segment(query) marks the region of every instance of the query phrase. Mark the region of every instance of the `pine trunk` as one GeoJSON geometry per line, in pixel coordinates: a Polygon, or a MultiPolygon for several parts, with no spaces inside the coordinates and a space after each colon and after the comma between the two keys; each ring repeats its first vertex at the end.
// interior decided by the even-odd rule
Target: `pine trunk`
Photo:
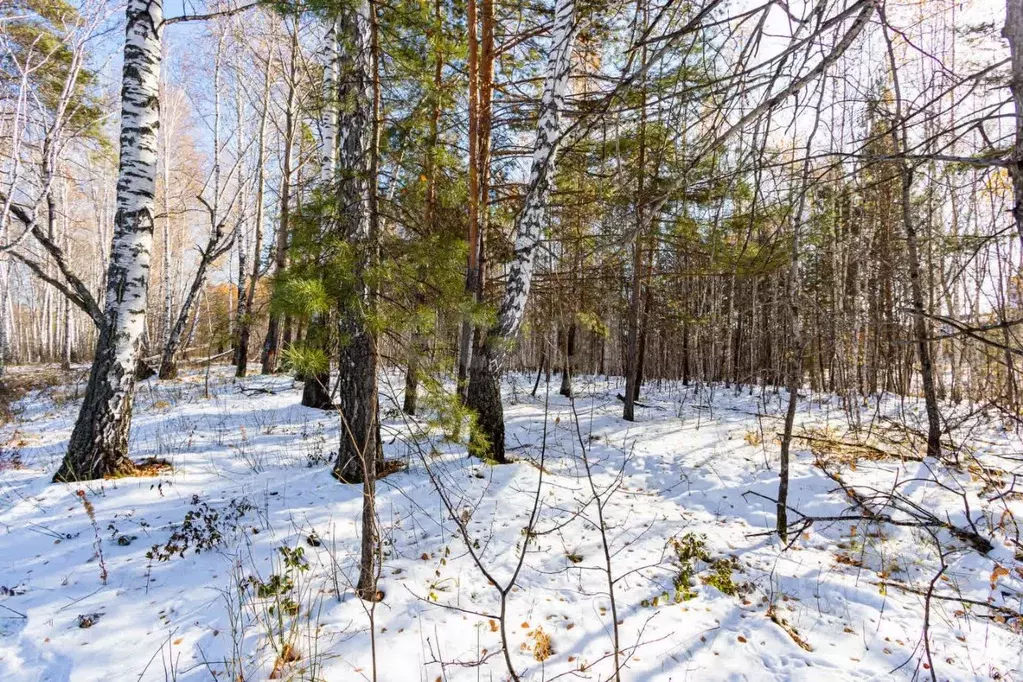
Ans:
{"type": "Polygon", "coordinates": [[[372,482],[382,453],[379,429],[377,390],[377,372],[378,362],[376,341],[368,324],[368,316],[373,305],[373,297],[364,274],[375,258],[375,217],[375,88],[372,78],[372,21],[369,3],[361,0],[355,8],[344,12],[341,17],[342,51],[347,50],[340,62],[345,72],[341,80],[341,100],[349,104],[341,114],[340,129],[345,131],[340,150],[337,201],[341,234],[345,235],[357,255],[351,290],[347,292],[339,318],[339,337],[342,341],[340,352],[337,407],[341,418],[340,446],[334,472],[341,482],[372,482]]]}

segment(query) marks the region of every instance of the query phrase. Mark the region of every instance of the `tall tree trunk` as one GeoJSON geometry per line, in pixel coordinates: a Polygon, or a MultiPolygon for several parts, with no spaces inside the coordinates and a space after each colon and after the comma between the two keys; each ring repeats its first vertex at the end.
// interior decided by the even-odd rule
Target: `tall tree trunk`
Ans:
{"type": "MultiPolygon", "coordinates": [[[[337,18],[329,17],[319,57],[323,67],[321,132],[320,167],[320,182],[324,192],[329,192],[336,182],[338,169],[337,145],[339,110],[340,47],[337,18]]],[[[306,338],[307,346],[325,351],[326,365],[321,371],[305,378],[301,405],[319,409],[329,409],[333,407],[330,391],[330,375],[328,317],[325,313],[315,312],[310,320],[306,338]]],[[[327,210],[322,218],[321,232],[326,235],[332,231],[332,212],[327,210]]]]}
{"type": "Polygon", "coordinates": [[[1023,241],[1023,0],[1006,0],[1006,18],[1002,34],[1007,40],[1009,45],[1011,70],[1010,89],[1015,110],[1015,140],[1008,169],[1012,180],[1014,193],[1013,216],[1020,239],[1023,241]]]}
{"type": "Polygon", "coordinates": [[[941,456],[941,434],[940,413],[936,395],[929,337],[930,327],[924,302],[917,230],[912,213],[912,193],[913,169],[907,162],[903,162],[901,175],[902,189],[902,216],[906,234],[911,293],[914,316],[914,331],[916,338],[917,353],[921,368],[921,374],[928,425],[927,448],[927,455],[936,458],[941,456]]]}
{"type": "MultiPolygon", "coordinates": [[[[243,348],[241,341],[242,331],[250,314],[247,306],[248,300],[246,293],[248,288],[247,281],[249,275],[248,262],[248,247],[246,230],[247,186],[243,180],[239,180],[239,199],[238,203],[239,217],[236,234],[237,258],[236,309],[233,336],[234,349],[233,364],[237,367],[244,363],[241,356],[248,350],[243,348]]],[[[235,97],[236,129],[235,133],[236,151],[239,166],[241,166],[241,160],[246,153],[245,144],[242,97],[240,83],[236,77],[235,82],[235,97]]]]}
{"type": "Polygon", "coordinates": [[[786,296],[788,304],[790,327],[788,374],[788,400],[781,442],[779,481],[776,510],[776,529],[782,542],[786,543],[788,526],[787,518],[790,459],[790,451],[798,399],[798,391],[802,380],[804,345],[800,300],[802,293],[802,284],[799,261],[803,222],[811,170],[811,144],[820,124],[820,114],[824,91],[822,87],[814,113],[813,126],[808,135],[799,188],[799,194],[792,219],[793,228],[786,296]]]}
{"type": "Polygon", "coordinates": [[[509,268],[505,289],[496,324],[489,329],[472,363],[467,405],[477,413],[477,424],[480,434],[487,440],[493,460],[505,462],[503,411],[500,394],[500,383],[508,347],[521,326],[532,280],[534,255],[542,234],[547,203],[553,175],[554,162],[561,135],[561,116],[572,63],[572,46],[575,34],[575,0],[559,0],[556,7],[552,47],[545,79],[529,181],[523,208],[516,217],[514,258],[509,268]]]}
{"type": "MultiPolygon", "coordinates": [[[[646,92],[645,77],[639,85],[640,92],[639,112],[640,120],[637,144],[638,148],[635,234],[633,240],[632,276],[627,323],[625,368],[626,382],[623,406],[623,420],[635,421],[635,402],[639,394],[637,379],[640,372],[639,367],[640,309],[642,305],[643,234],[647,226],[645,210],[646,130],[646,92]]],[[[645,31],[646,13],[643,0],[637,0],[636,11],[638,20],[644,22],[641,30],[645,31]]],[[[646,60],[646,50],[645,46],[640,49],[640,59],[643,64],[646,60]]]]}
{"type": "Polygon", "coordinates": [[[801,280],[799,270],[799,261],[800,233],[805,192],[805,186],[801,191],[799,205],[794,220],[790,264],[786,295],[790,316],[788,372],[788,400],[781,442],[779,481],[776,509],[776,529],[783,543],[787,541],[787,504],[789,484],[790,453],[795,417],[798,401],[798,392],[802,373],[803,343],[799,301],[801,293],[801,280]]]}
{"type": "MultiPolygon", "coordinates": [[[[469,189],[468,212],[468,248],[466,278],[466,294],[475,303],[482,302],[485,284],[485,236],[488,213],[490,138],[492,122],[492,99],[495,56],[494,35],[494,13],[493,0],[482,0],[482,36],[477,32],[480,25],[477,0],[467,0],[466,8],[468,32],[468,135],[469,157],[468,180],[469,189]]],[[[460,397],[466,399],[472,355],[474,351],[474,339],[478,340],[480,330],[474,330],[471,317],[464,316],[460,328],[457,384],[460,397]]]]}
{"type": "MultiPolygon", "coordinates": [[[[291,186],[293,167],[293,152],[299,119],[296,113],[299,71],[298,59],[299,55],[298,28],[297,23],[291,27],[291,50],[288,83],[288,94],[285,112],[284,143],[284,153],[281,184],[279,222],[276,232],[274,265],[277,278],[283,276],[288,264],[288,236],[290,220],[291,186]]],[[[263,374],[271,374],[277,372],[280,352],[289,326],[283,314],[271,314],[263,347],[261,370],[263,374]]]]}
{"type": "Polygon", "coordinates": [[[252,265],[246,296],[246,308],[249,312],[248,316],[240,321],[238,344],[239,350],[236,366],[236,377],[244,377],[247,372],[248,351],[252,327],[254,306],[260,271],[260,263],[264,223],[265,177],[266,155],[266,137],[270,104],[270,92],[273,58],[271,53],[267,57],[264,73],[262,104],[257,142],[256,161],[257,165],[255,197],[254,239],[252,265]]]}
{"type": "MultiPolygon", "coordinates": [[[[210,233],[205,248],[200,250],[200,260],[192,283],[179,311],[178,317],[165,342],[162,352],[158,378],[162,380],[173,379],[178,375],[177,354],[183,333],[199,294],[205,284],[209,269],[218,258],[231,249],[238,230],[233,231],[225,243],[224,222],[227,218],[221,216],[221,109],[220,90],[223,49],[226,34],[220,34],[215,57],[213,86],[214,94],[212,204],[199,197],[208,212],[210,223],[210,233]]],[[[186,348],[190,344],[198,316],[197,310],[186,348]]]]}
{"type": "MultiPolygon", "coordinates": [[[[160,331],[160,343],[165,344],[173,325],[174,285],[171,244],[171,207],[170,198],[173,137],[174,128],[173,116],[169,116],[169,120],[162,122],[160,130],[160,165],[162,172],[163,187],[162,206],[163,218],[161,235],[163,251],[162,258],[162,279],[161,286],[163,297],[160,331]]],[[[165,82],[166,74],[162,74],[161,85],[165,82]]]]}
{"type": "MultiPolygon", "coordinates": [[[[476,0],[466,0],[468,93],[468,242],[465,292],[473,301],[477,301],[477,279],[479,272],[479,162],[478,146],[479,142],[479,55],[477,7],[476,0]]],[[[457,391],[464,400],[467,394],[472,351],[473,327],[471,317],[465,314],[460,325],[457,371],[457,391]]]]}
{"type": "Polygon", "coordinates": [[[136,369],[145,328],[150,258],[153,238],[159,119],[159,91],[161,58],[162,0],[128,0],[126,12],[126,33],[122,79],[122,103],[119,175],[117,186],[117,206],[102,326],[86,392],[62,465],[53,477],[55,481],[72,481],[132,473],[135,468],[128,456],[129,435],[136,382],[136,369]]]}
{"type": "Polygon", "coordinates": [[[337,200],[341,234],[346,236],[357,255],[352,289],[345,298],[339,315],[341,346],[339,369],[338,409],[342,420],[340,446],[334,472],[342,482],[365,482],[382,456],[379,428],[377,396],[377,351],[373,334],[367,324],[373,297],[365,279],[366,270],[374,260],[376,229],[375,194],[377,110],[373,70],[371,9],[367,0],[360,0],[355,7],[342,13],[341,22],[344,75],[341,79],[341,100],[349,104],[342,113],[340,126],[345,133],[340,152],[337,200]]]}
{"type": "MultiPolygon", "coordinates": [[[[910,289],[917,354],[921,367],[921,377],[928,423],[927,456],[940,459],[941,453],[941,431],[940,414],[936,394],[930,344],[930,325],[924,300],[919,242],[912,206],[912,187],[914,172],[913,166],[905,159],[900,164],[901,196],[901,214],[905,232],[910,282],[910,289]]],[[[881,16],[886,28],[884,33],[892,74],[895,103],[894,117],[890,131],[895,154],[904,153],[910,148],[906,120],[893,44],[887,29],[887,21],[883,8],[881,16]]],[[[1018,14],[1020,9],[1010,0],[1008,10],[1018,14]]],[[[1023,17],[1018,17],[1016,22],[1023,21],[1023,17]]],[[[1007,17],[1007,29],[1011,23],[1007,17]]],[[[1013,64],[1015,68],[1015,47],[1013,64]]]]}
{"type": "Polygon", "coordinates": [[[378,349],[369,321],[376,304],[376,294],[366,281],[366,272],[378,261],[379,223],[377,193],[380,123],[379,49],[375,7],[367,0],[360,0],[342,13],[343,48],[352,51],[341,63],[348,71],[341,79],[341,101],[348,103],[341,116],[341,129],[345,131],[340,153],[341,175],[338,192],[342,227],[357,255],[352,288],[340,316],[342,344],[339,365],[339,410],[342,422],[340,445],[334,473],[343,482],[361,481],[363,485],[360,564],[356,593],[361,599],[376,600],[379,547],[375,508],[375,480],[383,459],[380,433],[377,385],[378,349]]]}

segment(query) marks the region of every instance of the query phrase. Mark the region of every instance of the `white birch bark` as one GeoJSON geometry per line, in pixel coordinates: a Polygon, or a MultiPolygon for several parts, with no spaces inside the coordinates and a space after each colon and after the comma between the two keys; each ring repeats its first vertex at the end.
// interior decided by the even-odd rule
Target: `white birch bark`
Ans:
{"type": "MultiPolygon", "coordinates": [[[[336,183],[338,160],[337,146],[339,115],[340,46],[338,32],[339,18],[327,16],[324,33],[317,55],[323,69],[320,127],[320,179],[322,191],[326,197],[336,183]]],[[[301,402],[303,406],[329,410],[333,407],[330,392],[330,367],[328,362],[327,366],[313,375],[305,377],[305,383],[301,402]]],[[[323,314],[317,311],[311,318],[305,341],[309,346],[326,350],[328,345],[327,323],[323,314]]],[[[321,217],[321,234],[328,234],[332,229],[332,210],[323,210],[321,217]]]]}
{"type": "Polygon", "coordinates": [[[561,115],[564,107],[571,69],[573,43],[576,31],[575,0],[558,0],[556,11],[552,47],[545,78],[529,181],[523,209],[516,218],[514,256],[510,267],[497,323],[487,336],[510,339],[516,335],[522,323],[532,281],[534,254],[542,236],[555,159],[561,136],[561,115]]]}
{"type": "MultiPolygon", "coordinates": [[[[234,362],[236,366],[244,364],[240,356],[245,351],[242,346],[242,333],[249,313],[247,305],[248,250],[247,191],[247,182],[242,178],[238,178],[238,213],[236,229],[237,265],[237,294],[236,319],[234,327],[234,362]]],[[[236,118],[235,130],[236,157],[239,167],[243,167],[246,151],[244,113],[240,75],[241,71],[237,62],[233,65],[235,69],[234,92],[234,102],[236,118]]]]}
{"type": "Polygon", "coordinates": [[[162,130],[161,160],[163,183],[163,197],[162,208],[164,213],[162,235],[163,257],[163,269],[162,278],[163,300],[161,331],[160,340],[164,345],[171,331],[173,322],[174,292],[172,272],[171,235],[171,209],[170,200],[172,156],[172,138],[174,127],[170,121],[165,121],[162,130]]]}
{"type": "Polygon", "coordinates": [[[323,109],[321,119],[321,180],[325,188],[334,183],[337,170],[338,156],[339,90],[341,50],[338,33],[339,22],[337,18],[330,18],[327,23],[325,34],[320,49],[320,59],[324,70],[322,87],[323,109]]]}
{"type": "Polygon", "coordinates": [[[1006,38],[1010,48],[1010,60],[1011,70],[1010,89],[1015,110],[1015,135],[1010,164],[1008,168],[1013,184],[1014,194],[1013,216],[1019,236],[1023,241],[1023,0],[1006,0],[1006,18],[1002,34],[1006,38]]]}
{"type": "Polygon", "coordinates": [[[500,397],[500,379],[506,354],[522,323],[531,285],[535,252],[542,237],[555,160],[561,136],[561,118],[571,71],[573,43],[576,31],[576,0],[557,0],[552,45],[544,83],[530,174],[523,208],[516,218],[514,256],[511,263],[496,323],[488,332],[479,352],[473,358],[466,404],[476,412],[479,431],[488,441],[492,457],[498,462],[505,462],[503,412],[500,397]]]}
{"type": "Polygon", "coordinates": [[[87,390],[64,460],[54,479],[58,481],[93,479],[112,474],[130,473],[134,468],[128,457],[128,443],[135,386],[135,372],[145,328],[150,259],[154,227],[155,181],[157,171],[157,137],[160,116],[159,103],[163,9],[161,0],[128,0],[126,12],[127,19],[122,80],[122,103],[119,176],[117,186],[117,207],[106,286],[103,323],[87,390]]]}
{"type": "MultiPolygon", "coordinates": [[[[264,202],[266,162],[266,141],[270,102],[271,73],[273,66],[272,53],[268,53],[264,71],[264,79],[262,95],[262,104],[257,139],[255,193],[254,208],[254,239],[252,268],[248,282],[248,288],[246,294],[246,308],[250,311],[254,309],[256,289],[261,273],[260,261],[264,226],[264,202]]],[[[252,315],[244,319],[239,335],[239,362],[236,368],[236,377],[246,376],[249,342],[252,326],[252,315]]]]}

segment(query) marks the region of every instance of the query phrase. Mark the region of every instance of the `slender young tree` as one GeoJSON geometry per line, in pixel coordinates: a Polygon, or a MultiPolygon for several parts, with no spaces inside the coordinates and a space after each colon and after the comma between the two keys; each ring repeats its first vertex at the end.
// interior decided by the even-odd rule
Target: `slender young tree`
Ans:
{"type": "MultiPolygon", "coordinates": [[[[297,18],[289,25],[290,39],[289,65],[286,73],[287,91],[284,116],[282,172],[280,194],[279,220],[275,233],[273,268],[277,276],[283,275],[288,265],[288,251],[294,168],[294,152],[299,131],[298,103],[300,71],[299,55],[298,22],[297,18]]],[[[262,351],[262,374],[271,374],[277,371],[284,338],[286,322],[284,314],[271,314],[262,351]]]]}
{"type": "Polygon", "coordinates": [[[239,346],[236,364],[236,377],[247,376],[248,356],[257,288],[261,272],[261,258],[264,226],[267,149],[267,131],[269,118],[271,85],[274,60],[272,51],[268,50],[266,56],[257,141],[256,158],[254,237],[252,269],[249,278],[246,294],[246,309],[250,314],[239,320],[238,341],[239,346]]]}
{"type": "MultiPolygon", "coordinates": [[[[901,216],[906,238],[907,256],[910,284],[910,292],[917,357],[919,361],[928,427],[927,440],[927,456],[935,458],[941,457],[941,421],[935,385],[932,351],[930,341],[930,320],[924,298],[922,265],[920,243],[913,207],[912,191],[915,169],[910,161],[904,159],[900,162],[901,216]]],[[[897,154],[906,152],[910,149],[906,118],[909,113],[904,103],[901,83],[892,40],[888,32],[887,17],[883,7],[880,12],[892,75],[894,94],[894,104],[893,119],[890,130],[893,148],[897,154]]]]}
{"type": "Polygon", "coordinates": [[[790,250],[787,276],[785,280],[787,305],[789,317],[790,350],[787,378],[788,399],[781,442],[780,455],[779,485],[776,508],[776,529],[783,543],[787,540],[788,520],[788,498],[790,462],[790,451],[799,391],[803,377],[803,361],[804,349],[803,318],[801,314],[802,284],[800,253],[803,237],[808,188],[812,169],[810,148],[820,124],[821,116],[821,102],[825,91],[821,86],[816,106],[813,110],[813,125],[808,137],[807,145],[799,177],[796,181],[797,195],[789,220],[791,225],[790,250]]]}

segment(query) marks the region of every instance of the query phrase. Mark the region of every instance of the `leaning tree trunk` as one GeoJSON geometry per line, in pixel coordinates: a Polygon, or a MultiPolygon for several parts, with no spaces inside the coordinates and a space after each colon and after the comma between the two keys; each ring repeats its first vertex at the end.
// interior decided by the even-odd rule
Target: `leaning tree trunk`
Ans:
{"type": "Polygon", "coordinates": [[[122,103],[119,175],[117,186],[117,209],[108,270],[104,315],[87,389],[62,465],[54,477],[54,481],[76,481],[131,473],[136,469],[127,455],[135,385],[135,373],[145,329],[150,260],[154,226],[154,206],[159,120],[159,89],[161,60],[162,0],[129,0],[126,11],[127,22],[122,77],[122,103]]]}
{"type": "Polygon", "coordinates": [[[472,361],[467,403],[477,414],[477,432],[488,441],[491,457],[496,461],[505,463],[503,411],[500,394],[500,381],[508,348],[521,326],[532,280],[534,254],[541,238],[554,164],[561,133],[560,119],[571,68],[572,46],[575,34],[575,0],[558,0],[553,33],[553,43],[544,84],[529,182],[523,208],[516,218],[515,231],[515,255],[509,269],[506,285],[496,324],[489,329],[472,361]]]}
{"type": "MultiPolygon", "coordinates": [[[[168,336],[162,350],[158,378],[162,380],[174,379],[178,376],[177,353],[192,310],[206,281],[210,265],[233,247],[234,233],[224,243],[223,222],[214,227],[205,249],[200,252],[200,259],[195,276],[182,305],[175,323],[168,336]]],[[[193,322],[193,332],[195,327],[193,322]]]]}
{"type": "MultiPolygon", "coordinates": [[[[224,224],[226,217],[221,217],[220,199],[222,190],[220,161],[221,147],[221,110],[220,89],[224,36],[221,35],[216,52],[213,79],[214,93],[213,154],[212,185],[213,189],[212,205],[205,201],[201,195],[197,197],[207,210],[210,222],[210,233],[205,248],[200,250],[200,259],[195,276],[179,312],[178,317],[164,344],[159,371],[159,379],[163,380],[176,378],[178,373],[176,358],[183,334],[192,310],[205,283],[211,265],[233,247],[234,240],[241,228],[240,223],[225,243],[224,224]]],[[[191,338],[195,331],[198,318],[198,312],[192,324],[186,348],[190,345],[191,338]]]]}

